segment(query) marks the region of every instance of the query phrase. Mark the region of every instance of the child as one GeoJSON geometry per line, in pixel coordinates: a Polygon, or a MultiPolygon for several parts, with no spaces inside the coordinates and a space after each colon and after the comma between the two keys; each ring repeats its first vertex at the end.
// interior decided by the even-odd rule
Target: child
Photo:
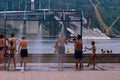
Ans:
{"type": "Polygon", "coordinates": [[[9,68],[11,61],[12,57],[13,58],[14,66],[14,70],[16,70],[16,66],[15,55],[15,46],[13,44],[13,40],[12,42],[11,40],[9,49],[10,51],[10,55],[8,63],[8,70],[9,72],[9,68]]]}
{"type": "Polygon", "coordinates": [[[93,40],[91,43],[92,47],[90,48],[85,47],[85,49],[92,50],[92,54],[89,60],[89,62],[87,66],[85,67],[89,67],[89,66],[92,60],[93,62],[92,61],[93,65],[93,69],[95,69],[95,66],[96,62],[95,64],[96,54],[96,49],[95,42],[93,40]]]}
{"type": "Polygon", "coordinates": [[[101,49],[101,54],[106,54],[105,50],[101,49]]]}

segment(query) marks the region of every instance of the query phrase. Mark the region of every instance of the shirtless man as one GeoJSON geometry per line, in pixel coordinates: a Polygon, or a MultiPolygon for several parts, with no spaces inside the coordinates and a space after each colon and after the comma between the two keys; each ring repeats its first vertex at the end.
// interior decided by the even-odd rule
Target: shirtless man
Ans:
{"type": "Polygon", "coordinates": [[[16,38],[14,34],[11,34],[11,38],[9,38],[9,42],[12,41],[13,41],[13,45],[15,46],[20,43],[16,43],[20,41],[18,38],[16,38]]]}
{"type": "Polygon", "coordinates": [[[63,71],[63,59],[65,52],[65,44],[67,44],[67,41],[65,36],[63,35],[65,34],[60,34],[58,38],[58,59],[59,71],[61,67],[63,71]]]}
{"type": "Polygon", "coordinates": [[[22,39],[19,45],[18,51],[20,52],[21,60],[21,64],[20,62],[22,68],[22,64],[24,61],[24,72],[26,69],[26,65],[28,54],[28,48],[27,50],[28,43],[25,37],[22,37],[22,39]]]}
{"type": "Polygon", "coordinates": [[[82,60],[81,62],[82,58],[82,53],[83,45],[81,39],[81,35],[77,35],[77,38],[72,41],[68,40],[70,42],[74,43],[75,51],[74,58],[75,56],[75,66],[77,71],[78,69],[79,67],[81,71],[82,65],[82,60]],[[79,62],[80,64],[78,68],[78,66],[79,62]]]}

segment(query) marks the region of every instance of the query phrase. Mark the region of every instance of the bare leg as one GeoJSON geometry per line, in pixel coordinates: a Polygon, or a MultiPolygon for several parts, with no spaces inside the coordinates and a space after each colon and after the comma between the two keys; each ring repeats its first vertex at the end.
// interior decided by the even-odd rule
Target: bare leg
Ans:
{"type": "Polygon", "coordinates": [[[2,51],[0,51],[0,65],[2,62],[2,51]]]}
{"type": "Polygon", "coordinates": [[[22,68],[23,59],[22,57],[21,59],[21,63],[20,64],[22,68]]]}
{"type": "Polygon", "coordinates": [[[60,54],[58,54],[58,70],[60,70],[60,54]]]}
{"type": "Polygon", "coordinates": [[[94,58],[93,61],[93,69],[95,69],[95,64],[96,66],[95,60],[94,58]]]}
{"type": "Polygon", "coordinates": [[[63,71],[63,60],[64,60],[63,56],[64,58],[63,53],[61,59],[62,57],[61,61],[61,65],[63,71]]]}
{"type": "Polygon", "coordinates": [[[3,48],[0,52],[0,64],[1,64],[5,61],[3,60],[4,54],[4,50],[3,48]]]}
{"type": "Polygon", "coordinates": [[[80,59],[79,61],[80,66],[79,64],[80,71],[82,68],[82,63],[80,59]]]}
{"type": "Polygon", "coordinates": [[[60,64],[59,62],[60,66],[60,70],[62,67],[62,57],[60,55],[60,64]]]}
{"type": "Polygon", "coordinates": [[[9,72],[9,67],[11,62],[11,58],[10,56],[8,63],[8,70],[9,72]]]}
{"type": "Polygon", "coordinates": [[[90,64],[93,59],[94,56],[91,56],[89,60],[88,65],[85,67],[89,67],[90,64]]]}
{"type": "Polygon", "coordinates": [[[90,63],[91,63],[91,59],[90,59],[87,66],[85,67],[89,67],[90,63]]]}
{"type": "Polygon", "coordinates": [[[76,58],[75,63],[76,70],[78,70],[78,67],[79,59],[77,59],[76,58]]]}
{"type": "Polygon", "coordinates": [[[24,72],[26,69],[26,63],[27,61],[26,57],[24,57],[24,72]]]}
{"type": "Polygon", "coordinates": [[[58,69],[59,71],[62,67],[62,63],[63,63],[62,59],[62,55],[60,54],[58,54],[58,67],[59,65],[58,69]]]}
{"type": "Polygon", "coordinates": [[[14,65],[14,70],[16,70],[16,60],[14,55],[13,59],[14,65]]]}

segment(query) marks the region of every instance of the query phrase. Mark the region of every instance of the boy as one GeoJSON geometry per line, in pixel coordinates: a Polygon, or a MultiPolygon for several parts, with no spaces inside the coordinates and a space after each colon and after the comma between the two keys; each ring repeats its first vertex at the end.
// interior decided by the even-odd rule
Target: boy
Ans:
{"type": "Polygon", "coordinates": [[[82,53],[83,54],[82,50],[83,48],[83,44],[81,40],[81,35],[76,35],[78,36],[74,39],[73,40],[73,41],[68,40],[69,42],[74,43],[75,51],[74,58],[75,56],[75,64],[76,70],[78,70],[79,67],[80,68],[81,71],[82,65],[82,55],[83,57],[82,53]],[[79,66],[78,68],[78,63],[79,65],[79,66]]]}
{"type": "Polygon", "coordinates": [[[92,47],[90,48],[85,47],[85,49],[92,50],[92,54],[93,53],[90,58],[89,61],[88,65],[85,67],[89,67],[89,66],[92,60],[93,62],[93,69],[95,69],[95,66],[96,62],[95,64],[96,54],[96,49],[95,42],[93,40],[91,43],[92,47]]]}

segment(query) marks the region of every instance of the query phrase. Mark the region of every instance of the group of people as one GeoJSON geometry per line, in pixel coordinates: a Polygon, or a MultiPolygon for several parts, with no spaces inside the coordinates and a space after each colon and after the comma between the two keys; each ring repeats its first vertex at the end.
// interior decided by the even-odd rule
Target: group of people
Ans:
{"type": "MultiPolygon", "coordinates": [[[[7,37],[3,34],[1,34],[0,37],[0,63],[4,62],[3,61],[4,53],[9,53],[9,57],[7,70],[9,71],[10,64],[12,59],[13,59],[14,66],[14,70],[16,70],[16,53],[17,51],[19,55],[20,53],[21,60],[20,62],[21,68],[24,61],[24,70],[26,70],[26,64],[28,55],[28,51],[27,49],[28,43],[25,37],[21,37],[23,38],[21,40],[17,38],[16,38],[14,34],[13,35],[12,33],[10,38],[5,38],[7,37]],[[17,46],[18,44],[18,50],[17,48],[16,44],[17,46]]],[[[81,35],[77,35],[77,37],[75,39],[71,40],[70,41],[67,37],[66,38],[64,34],[60,34],[58,37],[58,41],[56,42],[55,47],[54,45],[55,51],[53,52],[58,53],[58,63],[59,67],[58,68],[59,70],[63,70],[63,65],[65,50],[65,44],[69,43],[67,42],[74,43],[74,49],[75,47],[74,53],[75,51],[74,55],[75,61],[75,68],[76,70],[80,69],[80,70],[82,69],[82,65],[83,51],[83,44],[81,39],[81,35]]],[[[92,54],[89,60],[88,66],[87,64],[86,67],[89,67],[90,63],[94,64],[93,65],[93,69],[95,69],[95,65],[96,53],[96,48],[95,43],[93,40],[91,43],[92,47],[91,48],[85,47],[85,51],[87,49],[92,51],[92,54]]]]}
{"type": "MultiPolygon", "coordinates": [[[[81,39],[81,35],[77,35],[77,37],[75,39],[71,40],[69,40],[66,36],[65,38],[64,34],[61,34],[58,38],[58,40],[55,45],[54,48],[55,48],[54,52],[57,53],[58,53],[58,62],[59,68],[57,69],[62,69],[63,71],[63,61],[64,57],[63,59],[64,56],[63,56],[65,53],[65,44],[69,43],[67,42],[74,43],[74,49],[75,47],[74,53],[75,51],[74,55],[75,61],[75,66],[76,70],[80,69],[81,71],[82,67],[82,63],[83,51],[83,44],[81,39]]],[[[84,48],[92,51],[92,54],[89,60],[88,66],[87,64],[86,67],[89,67],[90,63],[94,64],[93,65],[93,69],[95,69],[95,65],[96,53],[96,48],[95,43],[93,40],[91,43],[92,47],[90,48],[86,47],[84,48]]]]}
{"type": "Polygon", "coordinates": [[[24,70],[26,70],[26,62],[28,55],[27,45],[28,45],[27,41],[25,37],[21,37],[23,38],[21,39],[16,38],[14,34],[11,34],[11,37],[9,38],[6,37],[5,34],[0,34],[0,63],[2,64],[4,61],[3,62],[4,54],[8,53],[6,54],[10,55],[8,56],[9,58],[8,59],[8,63],[7,70],[9,71],[10,64],[12,59],[13,59],[14,66],[14,70],[16,70],[16,55],[17,51],[19,55],[20,53],[21,61],[20,62],[21,68],[24,61],[24,70]],[[17,50],[17,46],[18,44],[18,48],[17,50]]]}
{"type": "Polygon", "coordinates": [[[101,49],[101,54],[112,54],[112,50],[105,50],[101,49]]]}

